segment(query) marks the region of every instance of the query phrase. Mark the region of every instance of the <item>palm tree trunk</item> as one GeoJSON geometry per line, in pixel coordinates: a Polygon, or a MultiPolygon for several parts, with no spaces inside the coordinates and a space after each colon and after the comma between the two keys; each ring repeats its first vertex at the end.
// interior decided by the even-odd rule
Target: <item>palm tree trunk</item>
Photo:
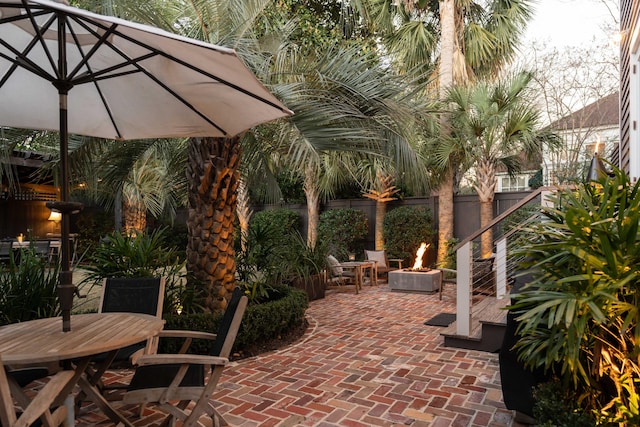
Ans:
{"type": "Polygon", "coordinates": [[[317,183],[317,177],[313,168],[309,167],[305,169],[305,175],[303,189],[305,194],[307,205],[308,222],[307,223],[307,244],[309,248],[315,248],[317,241],[317,234],[319,222],[319,208],[320,192],[317,183]]]}
{"type": "Polygon", "coordinates": [[[453,189],[454,185],[454,174],[452,169],[448,169],[445,174],[438,190],[438,242],[437,265],[445,267],[448,254],[448,247],[454,236],[454,193],[453,189]]]}
{"type": "Polygon", "coordinates": [[[249,193],[244,179],[240,179],[237,192],[237,206],[236,210],[239,222],[240,230],[241,247],[244,252],[247,248],[247,239],[249,231],[249,224],[253,211],[250,206],[250,202],[249,193]]]}
{"type": "Polygon", "coordinates": [[[386,213],[386,206],[387,202],[377,200],[376,203],[375,233],[375,250],[383,250],[385,241],[384,242],[383,228],[384,220],[386,213]]]}
{"type": "Polygon", "coordinates": [[[188,230],[187,257],[187,271],[196,280],[189,283],[203,292],[202,300],[205,310],[225,309],[227,298],[235,286],[235,276],[236,268],[233,244],[233,224],[235,216],[241,152],[239,137],[229,138],[211,138],[192,138],[189,144],[187,174],[189,189],[189,214],[187,222],[188,230]]]}
{"type": "Polygon", "coordinates": [[[127,234],[135,235],[144,231],[146,227],[146,208],[142,202],[133,198],[125,197],[124,204],[124,208],[125,230],[127,234]]]}
{"type": "MultiPolygon", "coordinates": [[[[455,7],[454,0],[440,0],[441,43],[440,54],[439,84],[440,98],[444,99],[447,91],[453,84],[453,67],[455,48],[455,7]]],[[[454,183],[454,172],[453,165],[449,164],[438,190],[438,247],[437,264],[441,266],[445,265],[448,252],[448,245],[453,238],[454,210],[453,205],[454,183]]],[[[440,125],[442,137],[446,137],[450,132],[448,116],[442,115],[440,125]]]]}
{"type": "MultiPolygon", "coordinates": [[[[476,169],[476,174],[477,184],[475,188],[478,194],[480,205],[480,224],[482,228],[493,220],[493,202],[495,194],[496,183],[495,170],[495,165],[489,161],[480,161],[476,169]]],[[[481,254],[483,258],[489,257],[493,252],[493,231],[490,229],[481,235],[481,254]]]]}

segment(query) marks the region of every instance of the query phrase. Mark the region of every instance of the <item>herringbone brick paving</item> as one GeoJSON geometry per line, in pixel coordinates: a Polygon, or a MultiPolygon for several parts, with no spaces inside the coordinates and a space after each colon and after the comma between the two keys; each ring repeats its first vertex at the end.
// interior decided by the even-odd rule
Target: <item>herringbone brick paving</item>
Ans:
{"type": "MultiPolygon", "coordinates": [[[[455,289],[450,286],[445,289],[443,301],[439,301],[437,294],[424,294],[391,292],[385,283],[371,287],[367,286],[356,296],[353,291],[328,293],[324,299],[311,302],[307,314],[310,325],[302,340],[295,344],[277,351],[230,363],[213,397],[218,409],[232,426],[242,427],[339,426],[352,427],[385,426],[441,427],[450,426],[518,426],[512,419],[513,413],[505,408],[502,399],[497,354],[444,347],[439,327],[426,326],[422,323],[440,312],[455,312],[455,289]]],[[[142,419],[137,418],[135,408],[120,407],[136,426],[157,425],[159,417],[152,408],[147,408],[142,419]]],[[[112,425],[90,407],[81,409],[76,426],[112,425]]],[[[129,371],[118,371],[111,380],[119,380],[118,375],[127,376],[129,371]]]]}

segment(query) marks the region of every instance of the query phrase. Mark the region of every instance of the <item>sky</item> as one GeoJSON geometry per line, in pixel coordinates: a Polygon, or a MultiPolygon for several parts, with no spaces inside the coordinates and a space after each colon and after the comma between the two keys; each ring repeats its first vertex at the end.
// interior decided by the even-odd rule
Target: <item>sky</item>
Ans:
{"type": "MultiPolygon", "coordinates": [[[[567,45],[571,46],[587,44],[595,37],[607,41],[611,36],[600,27],[607,22],[614,23],[610,12],[601,0],[538,0],[534,6],[535,10],[534,20],[530,23],[526,33],[526,40],[548,41],[557,46],[567,45]]],[[[617,3],[612,0],[608,0],[609,3],[617,3]]],[[[613,12],[617,13],[617,8],[613,12]]]]}

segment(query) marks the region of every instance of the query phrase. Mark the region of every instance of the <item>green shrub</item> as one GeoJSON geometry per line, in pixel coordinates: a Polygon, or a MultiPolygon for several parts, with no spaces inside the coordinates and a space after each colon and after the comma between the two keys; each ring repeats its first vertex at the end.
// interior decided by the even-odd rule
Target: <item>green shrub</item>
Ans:
{"type": "MultiPolygon", "coordinates": [[[[234,351],[240,350],[254,344],[280,336],[300,325],[304,322],[304,317],[308,304],[307,295],[302,291],[286,285],[273,286],[269,296],[269,301],[263,301],[249,304],[245,312],[238,335],[235,342],[234,351]]],[[[165,329],[194,330],[216,333],[223,313],[195,313],[193,314],[171,315],[164,315],[166,322],[165,329]]],[[[161,340],[160,352],[167,352],[176,351],[180,344],[176,340],[161,340]]],[[[209,350],[207,341],[197,341],[192,344],[192,352],[206,354],[209,350]]]]}
{"type": "Polygon", "coordinates": [[[33,248],[20,249],[18,264],[12,253],[7,266],[2,266],[0,273],[0,325],[1,325],[60,315],[60,309],[57,296],[57,289],[58,277],[60,272],[58,263],[49,265],[46,260],[38,256],[33,248]]]}
{"type": "Polygon", "coordinates": [[[435,233],[431,212],[428,208],[416,206],[401,206],[386,213],[383,225],[383,233],[385,245],[389,258],[399,258],[405,260],[405,263],[411,264],[420,245],[423,242],[432,244],[435,233]]]}
{"type": "MultiPolygon", "coordinates": [[[[114,214],[93,208],[85,208],[80,213],[72,216],[72,220],[78,230],[77,245],[78,255],[89,253],[93,248],[99,244],[100,239],[114,231],[114,224],[113,215],[114,214]]],[[[85,261],[84,258],[80,260],[85,261]]]]}
{"type": "Polygon", "coordinates": [[[556,426],[569,427],[593,427],[597,424],[592,416],[584,411],[578,404],[578,397],[575,392],[568,390],[558,381],[550,381],[539,385],[535,388],[534,393],[535,404],[533,411],[534,418],[538,423],[538,427],[552,427],[556,426]]]}
{"type": "Polygon", "coordinates": [[[250,224],[250,228],[253,227],[266,228],[267,226],[274,229],[276,233],[279,233],[281,241],[286,241],[289,235],[299,230],[300,224],[300,216],[298,212],[294,210],[281,208],[283,209],[277,209],[261,211],[256,213],[251,217],[250,224]]]}
{"type": "Polygon", "coordinates": [[[342,208],[340,209],[333,209],[323,212],[320,216],[318,230],[318,242],[322,242],[326,244],[327,252],[335,256],[339,259],[347,260],[349,253],[363,253],[364,249],[365,241],[368,231],[368,221],[366,215],[360,210],[348,208],[342,208]]]}

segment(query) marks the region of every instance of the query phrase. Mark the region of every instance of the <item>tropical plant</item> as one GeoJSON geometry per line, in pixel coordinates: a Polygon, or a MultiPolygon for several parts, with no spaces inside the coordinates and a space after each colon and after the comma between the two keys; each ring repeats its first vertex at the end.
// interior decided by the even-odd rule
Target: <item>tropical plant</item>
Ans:
{"type": "MultiPolygon", "coordinates": [[[[491,0],[485,2],[448,0],[403,1],[392,4],[373,0],[365,3],[368,12],[366,16],[382,36],[382,42],[387,47],[394,66],[406,71],[420,70],[423,77],[438,66],[439,99],[444,99],[448,90],[454,83],[461,84],[476,77],[496,77],[501,68],[515,55],[517,45],[532,15],[532,0],[505,1],[491,0]]],[[[439,203],[438,238],[438,264],[444,264],[447,254],[447,242],[453,238],[453,197],[459,164],[456,155],[434,163],[439,181],[438,190],[439,203]]],[[[449,137],[449,117],[443,113],[440,117],[440,128],[435,141],[449,137]]]]}
{"type": "MultiPolygon", "coordinates": [[[[452,152],[463,153],[463,161],[466,167],[475,171],[474,188],[478,195],[480,203],[480,226],[485,226],[493,220],[493,203],[497,181],[496,174],[499,166],[504,166],[510,174],[521,171],[521,163],[541,154],[544,145],[554,146],[560,140],[555,134],[543,129],[539,113],[524,94],[532,77],[531,73],[522,72],[508,79],[495,83],[481,82],[471,85],[456,86],[450,89],[446,102],[450,105],[451,137],[446,139],[437,147],[436,156],[442,164],[448,160],[452,152]]],[[[493,230],[487,230],[481,237],[481,254],[487,258],[493,251],[493,230]]]]}
{"type": "Polygon", "coordinates": [[[364,193],[364,196],[375,201],[376,205],[375,226],[375,250],[384,250],[385,244],[383,229],[384,220],[388,203],[397,199],[396,194],[400,191],[394,184],[395,181],[393,176],[386,174],[379,169],[377,172],[377,180],[373,187],[368,189],[368,191],[364,193]]]}
{"type": "Polygon", "coordinates": [[[123,211],[125,233],[143,232],[147,227],[147,214],[157,218],[164,216],[174,219],[177,208],[186,205],[184,164],[186,160],[186,141],[177,139],[135,140],[115,144],[111,141],[90,138],[74,154],[73,175],[84,184],[74,191],[74,197],[81,197],[107,208],[113,207],[116,212],[123,211]]]}
{"type": "Polygon", "coordinates": [[[134,235],[115,232],[107,236],[89,253],[87,263],[83,268],[88,272],[78,287],[88,286],[90,291],[93,286],[100,285],[106,277],[165,277],[165,299],[164,312],[175,312],[180,305],[180,310],[191,311],[198,305],[191,290],[184,289],[182,270],[185,264],[180,259],[177,248],[167,246],[164,241],[166,229],[161,228],[148,233],[140,233],[134,235]]]}
{"type": "Polygon", "coordinates": [[[59,315],[60,309],[57,294],[57,287],[59,276],[59,263],[48,264],[45,259],[37,254],[34,248],[29,247],[20,250],[16,257],[12,252],[8,266],[2,266],[0,273],[0,325],[31,320],[46,317],[53,317],[59,315]]]}
{"type": "Polygon", "coordinates": [[[529,225],[531,242],[516,253],[526,258],[522,266],[532,272],[534,279],[518,296],[512,308],[517,314],[519,339],[515,347],[521,361],[531,368],[541,368],[558,376],[564,389],[575,391],[580,407],[596,415],[599,423],[617,423],[621,425],[638,425],[640,417],[639,401],[640,367],[637,356],[640,352],[640,247],[638,229],[640,218],[640,184],[631,182],[624,172],[616,169],[612,178],[603,177],[596,183],[586,183],[575,188],[559,191],[551,200],[555,207],[542,209],[546,220],[529,225]]]}

